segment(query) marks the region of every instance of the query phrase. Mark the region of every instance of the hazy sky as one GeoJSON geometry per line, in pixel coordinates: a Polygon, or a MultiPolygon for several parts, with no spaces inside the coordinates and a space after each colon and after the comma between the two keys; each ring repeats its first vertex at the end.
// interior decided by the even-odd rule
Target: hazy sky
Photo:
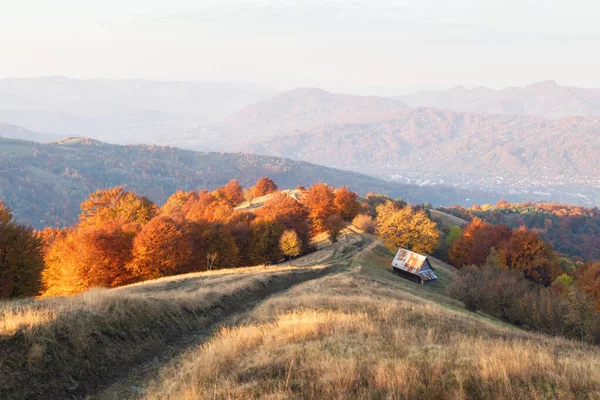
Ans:
{"type": "Polygon", "coordinates": [[[553,79],[564,85],[600,87],[600,1],[469,0],[371,1],[254,0],[247,1],[157,0],[0,0],[0,77],[17,76],[64,75],[83,78],[142,78],[147,79],[257,82],[278,89],[300,86],[315,86],[337,91],[364,93],[393,94],[420,87],[447,87],[460,84],[470,87],[482,85],[498,88],[510,85],[523,85],[540,80],[553,79]]]}

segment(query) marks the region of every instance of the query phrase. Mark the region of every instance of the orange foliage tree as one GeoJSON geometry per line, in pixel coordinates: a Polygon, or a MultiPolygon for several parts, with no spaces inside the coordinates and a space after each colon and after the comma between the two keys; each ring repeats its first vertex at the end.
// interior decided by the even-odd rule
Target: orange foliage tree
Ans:
{"type": "Polygon", "coordinates": [[[512,231],[511,237],[499,247],[500,256],[507,269],[522,271],[526,277],[534,281],[545,285],[549,285],[560,275],[560,271],[558,267],[558,258],[550,246],[546,243],[535,233],[522,227],[512,231]]]}
{"type": "Polygon", "coordinates": [[[352,221],[355,216],[360,212],[361,206],[357,199],[358,199],[358,195],[356,193],[349,190],[348,187],[341,187],[335,190],[335,195],[334,202],[337,212],[343,220],[348,221],[352,221]]]}
{"type": "Polygon", "coordinates": [[[277,221],[287,229],[293,229],[298,235],[301,241],[302,251],[308,247],[310,239],[308,223],[307,221],[308,215],[308,211],[305,206],[295,199],[280,192],[275,192],[265,204],[255,212],[256,216],[265,221],[277,221]]]}
{"type": "Polygon", "coordinates": [[[264,196],[272,193],[278,190],[277,184],[268,177],[261,177],[257,182],[253,188],[251,189],[253,194],[254,198],[264,196]]]}
{"type": "Polygon", "coordinates": [[[320,233],[326,231],[325,221],[330,216],[336,213],[335,198],[333,189],[324,183],[318,183],[313,185],[310,189],[303,193],[301,200],[308,210],[309,221],[311,229],[314,234],[320,233]]]}
{"type": "Polygon", "coordinates": [[[232,179],[227,184],[222,187],[222,190],[225,196],[232,205],[236,205],[244,201],[243,189],[238,180],[232,179]]]}
{"type": "Polygon", "coordinates": [[[131,251],[136,229],[122,220],[112,220],[100,225],[81,226],[70,231],[64,236],[58,237],[46,255],[45,260],[46,267],[43,273],[44,295],[70,295],[78,293],[95,286],[108,287],[113,287],[132,282],[132,276],[125,266],[131,261],[131,251]]]}
{"type": "Polygon", "coordinates": [[[157,216],[144,226],[134,240],[133,251],[133,261],[127,265],[134,275],[147,279],[151,279],[176,274],[185,269],[191,260],[192,252],[192,247],[190,239],[181,223],[167,216],[157,216]]]}
{"type": "Polygon", "coordinates": [[[141,197],[130,191],[126,191],[121,187],[103,190],[99,190],[91,194],[81,205],[82,212],[79,217],[80,224],[90,225],[91,224],[101,224],[106,221],[120,219],[130,222],[134,222],[143,225],[152,219],[156,214],[157,208],[150,200],[145,197],[141,197]]]}

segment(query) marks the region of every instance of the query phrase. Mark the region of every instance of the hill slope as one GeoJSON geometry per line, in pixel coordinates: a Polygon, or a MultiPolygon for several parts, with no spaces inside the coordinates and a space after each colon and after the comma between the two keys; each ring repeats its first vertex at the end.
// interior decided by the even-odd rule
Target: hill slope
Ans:
{"type": "Polygon", "coordinates": [[[313,267],[260,267],[183,275],[105,291],[93,291],[76,297],[0,303],[0,354],[5,362],[0,367],[5,382],[0,387],[0,395],[7,398],[73,397],[162,399],[173,398],[384,398],[391,397],[445,399],[468,398],[596,398],[600,393],[600,379],[596,373],[600,360],[597,346],[527,332],[482,315],[466,312],[461,303],[446,296],[446,288],[456,274],[452,267],[434,261],[441,283],[438,287],[425,287],[398,277],[390,271],[391,254],[372,236],[350,231],[348,237],[333,245],[322,243],[319,251],[298,260],[298,265],[317,265],[313,267]]]}
{"type": "Polygon", "coordinates": [[[600,117],[600,89],[590,89],[558,86],[555,81],[546,81],[532,84],[526,87],[511,87],[500,90],[494,90],[482,87],[470,90],[463,87],[457,87],[444,91],[422,91],[409,95],[393,97],[413,107],[433,107],[456,111],[486,114],[502,114],[529,115],[553,119],[558,119],[573,116],[589,116],[600,117]]]}
{"type": "Polygon", "coordinates": [[[56,141],[62,139],[62,136],[57,135],[34,132],[18,126],[2,123],[0,123],[0,137],[33,141],[42,142],[51,142],[56,141]]]}
{"type": "Polygon", "coordinates": [[[277,133],[287,134],[297,130],[301,131],[326,124],[367,122],[385,119],[387,115],[408,108],[403,103],[382,97],[368,96],[359,96],[331,93],[317,88],[298,88],[267,99],[256,104],[245,107],[227,119],[227,125],[253,137],[259,137],[277,133]]]}
{"type": "Polygon", "coordinates": [[[357,123],[331,124],[306,131],[273,136],[241,146],[246,151],[322,163],[328,166],[381,175],[410,175],[433,176],[435,180],[446,179],[446,182],[467,185],[479,184],[483,187],[499,182],[512,191],[530,190],[546,192],[551,185],[568,185],[561,195],[582,194],[581,201],[589,200],[591,205],[600,203],[600,192],[592,199],[573,186],[600,189],[600,166],[594,161],[600,159],[600,119],[579,117],[551,120],[530,116],[484,115],[447,111],[429,108],[399,111],[384,121],[357,123]]]}
{"type": "Polygon", "coordinates": [[[88,139],[74,138],[51,144],[45,144],[0,138],[0,198],[4,199],[13,210],[18,220],[28,222],[38,227],[68,224],[74,222],[79,210],[79,204],[92,192],[98,189],[116,186],[123,186],[149,198],[160,205],[172,194],[180,189],[185,190],[213,189],[236,177],[245,187],[251,187],[261,176],[270,176],[283,188],[294,188],[300,185],[307,186],[320,181],[337,186],[348,185],[360,193],[375,192],[388,194],[393,197],[402,197],[413,202],[428,202],[438,205],[452,205],[464,202],[466,198],[483,201],[498,201],[502,196],[478,192],[463,191],[445,187],[423,187],[386,182],[364,175],[281,158],[260,156],[240,153],[204,153],[157,146],[127,146],[111,145],[88,139]]]}

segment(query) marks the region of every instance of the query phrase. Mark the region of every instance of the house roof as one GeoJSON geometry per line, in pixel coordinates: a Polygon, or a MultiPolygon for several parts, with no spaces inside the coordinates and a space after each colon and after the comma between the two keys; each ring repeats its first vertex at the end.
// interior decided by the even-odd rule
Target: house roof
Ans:
{"type": "Polygon", "coordinates": [[[401,248],[398,251],[392,263],[392,266],[410,273],[417,275],[424,280],[430,280],[437,279],[437,277],[433,270],[428,269],[424,271],[420,271],[427,259],[426,256],[401,248]]]}

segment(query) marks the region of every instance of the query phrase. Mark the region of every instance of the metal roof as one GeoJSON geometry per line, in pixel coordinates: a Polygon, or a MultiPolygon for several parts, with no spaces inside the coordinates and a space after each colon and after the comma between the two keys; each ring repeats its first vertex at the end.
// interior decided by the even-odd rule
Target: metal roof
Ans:
{"type": "Polygon", "coordinates": [[[426,256],[418,254],[408,250],[400,248],[398,251],[392,263],[392,266],[410,273],[417,275],[424,280],[433,280],[438,278],[432,270],[421,271],[421,269],[425,263],[426,260],[426,256]]]}

